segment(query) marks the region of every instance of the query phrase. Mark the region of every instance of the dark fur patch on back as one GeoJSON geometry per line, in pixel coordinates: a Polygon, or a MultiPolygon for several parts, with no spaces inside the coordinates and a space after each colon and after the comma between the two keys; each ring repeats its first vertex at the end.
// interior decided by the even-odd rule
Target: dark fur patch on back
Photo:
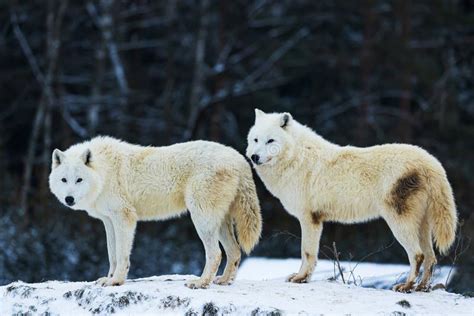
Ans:
{"type": "Polygon", "coordinates": [[[311,213],[311,218],[312,222],[314,225],[318,225],[322,223],[324,218],[324,217],[322,213],[318,211],[311,213]]]}
{"type": "Polygon", "coordinates": [[[394,207],[398,214],[403,214],[407,212],[408,208],[407,201],[409,197],[413,195],[420,190],[421,186],[421,178],[419,173],[415,170],[407,173],[397,180],[391,192],[391,203],[393,207],[394,207]]]}

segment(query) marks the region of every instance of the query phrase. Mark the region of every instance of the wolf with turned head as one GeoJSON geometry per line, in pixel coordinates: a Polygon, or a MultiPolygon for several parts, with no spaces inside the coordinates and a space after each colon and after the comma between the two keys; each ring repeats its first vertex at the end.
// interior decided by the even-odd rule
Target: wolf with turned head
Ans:
{"type": "Polygon", "coordinates": [[[162,220],[180,215],[189,210],[192,220],[205,249],[206,263],[201,277],[186,284],[189,288],[207,288],[212,281],[218,284],[229,284],[234,280],[241,256],[241,248],[248,254],[258,242],[262,226],[260,207],[250,166],[243,156],[232,148],[212,142],[196,141],[161,147],[145,147],[131,144],[109,137],[97,137],[89,141],[74,145],[65,151],[54,150],[52,157],[52,169],[49,179],[50,188],[59,201],[73,210],[84,210],[91,216],[101,220],[105,227],[110,268],[106,277],[100,278],[97,282],[103,286],[120,285],[125,282],[130,266],[130,257],[137,221],[162,220]],[[215,278],[221,259],[220,241],[227,256],[227,262],[222,276],[215,278]],[[234,233],[234,223],[237,236],[237,240],[234,233]]]}
{"type": "Polygon", "coordinates": [[[457,214],[452,190],[443,167],[437,159],[419,147],[405,144],[387,144],[363,148],[351,146],[340,146],[326,140],[307,127],[294,120],[289,113],[265,113],[256,109],[255,125],[251,128],[248,137],[247,156],[252,160],[258,174],[269,191],[280,200],[286,210],[300,221],[302,236],[301,250],[302,262],[299,272],[289,276],[288,281],[300,283],[309,281],[316,263],[323,222],[358,223],[380,218],[385,220],[396,238],[405,249],[411,268],[406,282],[394,286],[394,290],[404,292],[428,290],[433,268],[436,262],[433,246],[433,240],[441,253],[446,253],[454,242],[457,223],[457,214]],[[422,265],[424,270],[421,280],[415,288],[415,282],[422,265]]]}

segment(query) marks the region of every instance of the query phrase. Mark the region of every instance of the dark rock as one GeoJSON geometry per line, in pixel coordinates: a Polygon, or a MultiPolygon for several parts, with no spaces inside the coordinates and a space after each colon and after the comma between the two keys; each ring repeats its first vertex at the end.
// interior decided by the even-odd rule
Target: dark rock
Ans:
{"type": "Polygon", "coordinates": [[[411,306],[411,304],[406,300],[402,300],[396,303],[397,304],[405,308],[410,308],[411,306]]]}
{"type": "Polygon", "coordinates": [[[204,305],[202,315],[205,316],[213,316],[218,315],[219,308],[213,303],[211,302],[209,302],[204,305]]]}
{"type": "Polygon", "coordinates": [[[181,298],[177,296],[171,296],[171,295],[161,300],[161,302],[163,306],[164,309],[169,308],[174,309],[178,307],[186,307],[189,305],[190,301],[190,299],[188,298],[181,298]]]}

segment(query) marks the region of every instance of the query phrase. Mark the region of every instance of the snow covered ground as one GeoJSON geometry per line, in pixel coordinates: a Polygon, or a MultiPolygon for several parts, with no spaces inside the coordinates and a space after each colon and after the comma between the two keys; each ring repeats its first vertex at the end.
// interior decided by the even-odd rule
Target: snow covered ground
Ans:
{"type": "MultiPolygon", "coordinates": [[[[457,314],[474,315],[474,298],[468,298],[440,290],[424,293],[403,294],[383,289],[402,279],[409,267],[402,265],[393,265],[362,263],[351,272],[355,264],[342,262],[346,280],[357,280],[356,284],[343,284],[338,276],[338,281],[328,281],[328,278],[334,278],[334,270],[332,261],[321,260],[318,264],[312,282],[305,284],[293,284],[284,282],[284,276],[296,271],[300,260],[294,259],[279,260],[275,259],[251,258],[244,262],[234,285],[228,286],[212,285],[208,290],[190,290],[184,286],[185,280],[194,276],[174,275],[128,280],[124,286],[103,288],[95,285],[91,282],[67,282],[55,281],[33,284],[18,282],[0,287],[0,315],[27,313],[34,315],[45,313],[67,315],[114,314],[123,315],[155,315],[159,314],[216,315],[236,314],[257,315],[277,315],[282,314],[295,315],[344,314],[365,315],[369,314],[394,315],[414,314],[435,315],[441,314],[450,315],[457,314]]],[[[448,273],[448,267],[437,270],[435,283],[444,282],[448,273]]]]}
{"type": "MultiPolygon", "coordinates": [[[[368,263],[346,262],[340,262],[346,282],[364,287],[383,289],[391,289],[393,285],[404,281],[408,274],[410,266],[402,264],[382,264],[368,263]]],[[[255,258],[250,258],[243,262],[236,280],[270,280],[278,278],[284,278],[292,272],[297,272],[300,265],[300,259],[277,259],[255,258]]],[[[338,269],[331,260],[318,260],[317,266],[313,274],[312,281],[322,281],[336,278],[341,281],[338,269]]],[[[432,284],[440,283],[445,284],[448,277],[451,279],[454,273],[449,266],[438,267],[435,269],[432,284]]]]}

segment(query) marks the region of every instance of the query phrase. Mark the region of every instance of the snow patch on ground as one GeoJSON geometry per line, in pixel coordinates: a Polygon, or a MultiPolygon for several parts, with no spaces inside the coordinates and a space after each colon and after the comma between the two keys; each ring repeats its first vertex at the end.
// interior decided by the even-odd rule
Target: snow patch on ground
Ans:
{"type": "MultiPolygon", "coordinates": [[[[342,261],[340,263],[343,272],[345,281],[350,284],[354,284],[365,287],[384,289],[390,289],[396,284],[405,280],[408,275],[409,269],[409,265],[399,264],[390,264],[362,263],[342,261]]],[[[240,268],[237,276],[237,280],[269,280],[279,278],[284,278],[290,274],[298,271],[301,263],[301,259],[278,259],[256,258],[250,258],[245,260],[240,268]]],[[[312,277],[312,281],[323,281],[336,278],[340,281],[341,280],[339,271],[334,261],[328,260],[319,260],[312,277]]],[[[436,284],[440,283],[444,284],[451,279],[455,271],[451,271],[451,267],[445,266],[437,266],[433,274],[432,284],[436,284]]]]}
{"type": "MultiPolygon", "coordinates": [[[[332,262],[319,262],[313,282],[306,284],[293,284],[284,282],[284,276],[297,270],[299,263],[297,259],[283,260],[254,258],[245,261],[235,283],[230,286],[211,285],[208,290],[190,290],[184,286],[185,281],[196,276],[173,275],[130,280],[120,287],[100,287],[91,282],[65,282],[55,281],[33,284],[18,282],[0,287],[0,315],[23,314],[37,315],[47,313],[54,315],[103,315],[113,313],[119,315],[151,314],[224,315],[228,314],[263,315],[295,314],[302,315],[329,314],[423,314],[427,315],[442,314],[462,314],[473,315],[474,299],[438,290],[428,293],[403,294],[383,289],[365,288],[351,284],[343,284],[339,281],[327,281],[326,275],[333,276],[332,262]]],[[[372,264],[365,264],[357,267],[354,272],[358,272],[363,280],[373,278],[383,279],[387,276],[391,277],[406,271],[407,266],[372,264]]]]}

